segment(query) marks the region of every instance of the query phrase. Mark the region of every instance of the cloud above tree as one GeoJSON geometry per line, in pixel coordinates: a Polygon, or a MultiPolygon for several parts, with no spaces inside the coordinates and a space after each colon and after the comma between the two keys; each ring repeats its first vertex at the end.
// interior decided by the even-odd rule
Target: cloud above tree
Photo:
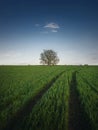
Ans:
{"type": "Polygon", "coordinates": [[[47,28],[54,29],[59,29],[61,27],[57,24],[52,22],[47,24],[43,27],[47,28]]]}

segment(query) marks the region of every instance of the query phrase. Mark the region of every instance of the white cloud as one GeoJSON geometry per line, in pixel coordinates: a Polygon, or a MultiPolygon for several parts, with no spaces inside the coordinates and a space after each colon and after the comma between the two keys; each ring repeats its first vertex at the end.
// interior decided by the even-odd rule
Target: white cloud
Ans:
{"type": "Polygon", "coordinates": [[[50,23],[48,24],[47,24],[43,27],[46,28],[55,29],[59,29],[60,28],[58,24],[54,23],[50,23]]]}
{"type": "Polygon", "coordinates": [[[35,24],[35,27],[39,28],[39,26],[41,30],[40,33],[48,34],[50,32],[57,33],[59,28],[61,27],[56,23],[52,22],[47,24],[43,26],[42,26],[39,24],[35,24]]]}

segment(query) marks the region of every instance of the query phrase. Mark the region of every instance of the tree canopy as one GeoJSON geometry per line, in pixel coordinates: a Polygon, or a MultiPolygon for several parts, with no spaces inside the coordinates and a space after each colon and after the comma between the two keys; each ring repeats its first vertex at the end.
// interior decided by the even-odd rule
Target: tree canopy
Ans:
{"type": "Polygon", "coordinates": [[[43,50],[43,51],[40,55],[40,63],[46,65],[56,65],[59,61],[59,59],[56,52],[52,50],[43,50]]]}

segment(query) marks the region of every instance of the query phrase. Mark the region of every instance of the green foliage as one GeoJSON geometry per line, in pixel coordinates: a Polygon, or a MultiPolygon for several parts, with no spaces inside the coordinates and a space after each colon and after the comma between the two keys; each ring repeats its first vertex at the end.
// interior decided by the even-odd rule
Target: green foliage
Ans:
{"type": "Polygon", "coordinates": [[[53,77],[54,77],[64,69],[62,67],[62,69],[58,66],[54,67],[40,66],[5,66],[1,66],[0,69],[0,127],[2,128],[11,118],[29,99],[34,97],[45,85],[48,81],[49,83],[53,77]]]}
{"type": "MultiPolygon", "coordinates": [[[[36,105],[33,109],[29,116],[26,117],[21,128],[22,129],[26,130],[26,128],[28,128],[28,130],[34,129],[35,130],[65,130],[67,127],[68,111],[68,100],[69,94],[68,79],[66,71],[65,73],[60,76],[60,77],[52,86],[45,94],[42,98],[36,105]],[[26,127],[24,127],[25,125],[26,127]]],[[[18,128],[17,128],[18,130],[20,129],[18,128]]]]}
{"type": "Polygon", "coordinates": [[[59,59],[56,52],[52,50],[42,50],[44,51],[40,54],[40,58],[41,62],[40,61],[41,64],[52,65],[56,65],[59,61],[59,59]]]}
{"type": "Polygon", "coordinates": [[[70,93],[69,88],[71,81],[72,77],[72,73],[76,71],[77,90],[79,94],[79,98],[84,109],[91,122],[92,128],[92,129],[97,130],[98,128],[98,96],[98,66],[0,66],[0,129],[2,130],[7,123],[13,118],[19,109],[20,111],[29,100],[34,98],[50,81],[63,71],[65,71],[52,85],[48,90],[42,97],[32,109],[31,113],[30,113],[23,118],[20,124],[15,128],[12,130],[23,130],[21,129],[28,130],[60,130],[68,130],[68,120],[69,112],[68,114],[69,106],[69,95],[70,93]]]}
{"type": "Polygon", "coordinates": [[[97,130],[98,128],[98,79],[97,81],[98,73],[98,67],[96,66],[94,67],[83,68],[77,75],[78,88],[81,100],[87,114],[91,121],[92,127],[92,129],[97,130]]]}

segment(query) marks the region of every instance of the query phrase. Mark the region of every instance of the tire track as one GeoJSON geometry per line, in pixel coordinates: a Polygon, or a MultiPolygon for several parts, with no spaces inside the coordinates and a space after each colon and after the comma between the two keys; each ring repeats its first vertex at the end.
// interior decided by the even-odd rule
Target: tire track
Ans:
{"type": "Polygon", "coordinates": [[[87,79],[86,79],[81,75],[79,73],[79,75],[84,82],[89,85],[90,88],[97,94],[98,94],[98,90],[94,87],[95,86],[90,84],[92,83],[89,83],[87,79]]]}
{"type": "Polygon", "coordinates": [[[15,126],[20,125],[25,116],[27,116],[27,115],[31,113],[29,112],[31,112],[33,108],[46,92],[51,86],[52,88],[52,86],[56,81],[65,71],[62,72],[53,78],[48,84],[44,85],[43,89],[32,99],[31,99],[17,112],[7,124],[3,130],[14,130],[15,128],[15,126]]]}
{"type": "Polygon", "coordinates": [[[71,81],[69,85],[70,86],[69,91],[69,107],[68,114],[69,112],[68,116],[69,114],[68,119],[68,130],[91,130],[91,125],[89,120],[88,117],[84,111],[84,109],[82,105],[81,106],[81,102],[79,98],[79,94],[77,90],[77,85],[76,76],[76,72],[77,71],[73,72],[71,81]]]}

